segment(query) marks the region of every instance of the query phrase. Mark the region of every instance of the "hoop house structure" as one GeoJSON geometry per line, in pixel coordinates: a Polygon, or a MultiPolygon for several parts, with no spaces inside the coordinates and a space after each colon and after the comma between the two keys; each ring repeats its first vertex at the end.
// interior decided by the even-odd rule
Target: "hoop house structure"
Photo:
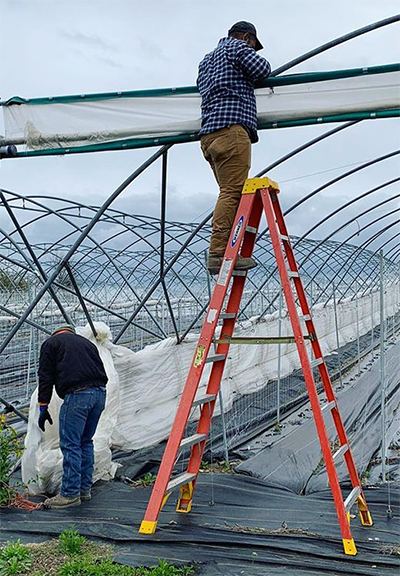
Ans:
{"type": "MultiPolygon", "coordinates": [[[[101,206],[88,205],[69,198],[35,194],[23,195],[12,189],[0,189],[0,401],[12,411],[17,402],[34,405],[40,347],[57,323],[71,322],[98,345],[111,370],[115,402],[98,456],[97,478],[115,474],[110,447],[134,451],[151,448],[166,438],[215,281],[207,272],[206,261],[212,213],[197,222],[177,222],[166,219],[170,148],[199,139],[199,96],[195,86],[148,91],[122,92],[26,99],[17,96],[2,103],[6,130],[0,150],[4,162],[13,162],[15,158],[74,154],[153,147],[148,158],[120,183],[101,206]],[[160,217],[140,216],[119,208],[116,199],[153,164],[160,169],[160,217]],[[132,383],[145,382],[137,391],[132,383]]],[[[338,186],[358,182],[357,192],[323,215],[291,240],[336,389],[343,392],[346,373],[361,379],[364,365],[377,353],[387,359],[398,345],[400,322],[400,175],[393,175],[399,164],[400,149],[393,149],[367,161],[342,168],[334,178],[324,175],[319,185],[304,196],[283,205],[289,226],[301,213],[338,186]],[[369,185],[369,174],[380,167],[379,182],[369,185]]],[[[324,132],[258,170],[257,176],[272,176],[302,154],[312,154],[323,142],[330,141],[341,147],[343,134],[357,133],[367,122],[372,136],[377,122],[396,123],[400,112],[400,64],[384,64],[373,67],[297,74],[282,74],[301,62],[358,36],[399,21],[398,15],[340,37],[280,67],[257,91],[260,130],[328,124],[324,132]]],[[[255,450],[253,438],[275,424],[278,431],[285,416],[306,402],[305,388],[292,345],[280,345],[255,352],[232,352],[230,370],[223,381],[216,418],[212,449],[217,456],[229,458],[228,451],[246,460],[244,444],[255,450]]],[[[254,255],[258,265],[248,278],[239,318],[239,331],[245,335],[287,335],[290,329],[266,224],[258,233],[254,255]]],[[[385,441],[364,448],[359,422],[365,427],[380,389],[378,383],[357,414],[348,415],[361,475],[379,447],[383,456],[381,478],[385,480],[385,441]]],[[[384,372],[395,364],[382,360],[379,379],[382,392],[382,432],[385,439],[399,400],[398,380],[384,372]]],[[[323,479],[316,464],[313,474],[292,490],[302,493],[321,489],[323,479]]],[[[53,458],[48,483],[37,490],[58,487],[61,463],[54,457],[58,446],[47,449],[53,458]]],[[[269,475],[259,466],[256,476],[265,480],[269,475]]],[[[253,473],[245,462],[241,470],[253,473]]],[[[194,412],[188,426],[199,416],[194,412]]]]}

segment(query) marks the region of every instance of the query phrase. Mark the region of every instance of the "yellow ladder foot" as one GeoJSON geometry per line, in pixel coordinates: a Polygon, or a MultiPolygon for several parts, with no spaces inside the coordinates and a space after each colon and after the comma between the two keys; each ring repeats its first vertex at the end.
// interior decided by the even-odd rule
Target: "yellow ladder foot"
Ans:
{"type": "Polygon", "coordinates": [[[142,521],[139,531],[139,533],[144,534],[154,534],[156,530],[157,524],[157,522],[147,521],[142,521]]]}
{"type": "Polygon", "coordinates": [[[354,539],[343,539],[343,543],[344,549],[346,555],[355,555],[357,554],[357,550],[354,541],[354,539]]]}

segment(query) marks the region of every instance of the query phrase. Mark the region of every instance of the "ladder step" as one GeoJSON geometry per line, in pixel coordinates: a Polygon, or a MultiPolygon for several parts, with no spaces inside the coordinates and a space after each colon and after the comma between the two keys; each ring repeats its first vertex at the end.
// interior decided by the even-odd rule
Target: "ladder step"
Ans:
{"type": "Polygon", "coordinates": [[[324,363],[324,359],[322,357],[311,361],[310,363],[313,368],[324,363]]]}
{"type": "Polygon", "coordinates": [[[223,313],[221,313],[219,317],[221,319],[234,319],[236,317],[236,313],[232,312],[231,313],[225,312],[223,313]]]}
{"type": "Polygon", "coordinates": [[[257,233],[257,228],[253,227],[248,225],[246,228],[246,232],[249,232],[255,234],[257,233]]]}
{"type": "Polygon", "coordinates": [[[242,276],[240,277],[246,276],[247,271],[241,270],[233,270],[232,275],[233,276],[242,276]]]}
{"type": "Polygon", "coordinates": [[[350,510],[352,506],[355,502],[360,494],[361,494],[361,490],[360,486],[356,486],[350,493],[346,499],[344,503],[344,505],[346,512],[350,510]]]}
{"type": "Polygon", "coordinates": [[[206,438],[206,434],[201,434],[197,433],[193,435],[183,439],[180,444],[180,448],[188,447],[201,442],[202,441],[206,438]]]}
{"type": "Polygon", "coordinates": [[[349,449],[349,448],[348,444],[343,444],[333,455],[333,459],[335,462],[346,453],[349,449]]]}
{"type": "Polygon", "coordinates": [[[288,271],[288,277],[291,278],[298,278],[300,277],[298,272],[294,271],[288,271]]]}
{"type": "Polygon", "coordinates": [[[186,484],[195,479],[196,475],[192,473],[185,472],[177,476],[171,480],[170,481],[167,486],[166,493],[168,493],[177,488],[181,486],[186,484]]]}
{"type": "Polygon", "coordinates": [[[205,394],[205,395],[198,398],[194,400],[193,405],[193,406],[197,406],[214,401],[216,398],[216,394],[205,394]]]}
{"type": "Polygon", "coordinates": [[[285,235],[281,234],[279,235],[280,239],[287,241],[289,241],[289,237],[285,235]]]}
{"type": "MultiPolygon", "coordinates": [[[[286,344],[295,343],[296,341],[295,336],[287,336],[265,337],[231,337],[221,334],[221,338],[217,339],[217,344],[256,344],[254,345],[263,344],[286,344]]],[[[311,339],[307,334],[302,337],[306,340],[311,339]]]]}
{"type": "Polygon", "coordinates": [[[225,354],[217,354],[209,356],[206,358],[205,363],[211,363],[220,361],[225,360],[226,356],[225,354]]]}
{"type": "Polygon", "coordinates": [[[336,403],[335,401],[331,401],[323,406],[322,407],[321,409],[323,413],[333,409],[336,405],[336,403]]]}

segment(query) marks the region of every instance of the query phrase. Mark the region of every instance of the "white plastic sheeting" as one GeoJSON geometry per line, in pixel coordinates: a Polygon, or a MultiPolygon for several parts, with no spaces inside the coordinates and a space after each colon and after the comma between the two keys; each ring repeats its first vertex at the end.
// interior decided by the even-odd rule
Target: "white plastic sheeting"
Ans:
{"type": "MultiPolygon", "coordinates": [[[[127,97],[90,101],[90,97],[77,102],[60,103],[51,101],[47,104],[23,103],[3,106],[5,129],[5,141],[10,144],[26,144],[28,148],[35,149],[70,147],[128,139],[140,139],[196,133],[200,128],[200,95],[195,94],[173,94],[166,96],[127,97]]],[[[259,123],[285,121],[330,115],[391,109],[400,106],[400,72],[388,72],[377,74],[366,74],[361,76],[290,85],[279,85],[272,88],[256,89],[258,116],[259,123]]]]}
{"type": "MultiPolygon", "coordinates": [[[[101,336],[101,341],[96,342],[110,380],[107,389],[107,404],[94,439],[96,461],[94,479],[114,477],[116,466],[111,460],[110,446],[128,450],[137,449],[153,445],[167,437],[176,411],[179,399],[194,352],[198,336],[194,334],[179,346],[170,338],[136,353],[124,347],[110,344],[110,331],[103,323],[94,323],[101,336]]],[[[37,425],[37,393],[32,396],[22,469],[24,482],[39,478],[38,483],[30,485],[33,491],[39,492],[44,490],[55,491],[59,486],[61,475],[61,455],[58,445],[58,413],[61,400],[53,397],[49,410],[56,424],[42,434],[37,425]]],[[[231,345],[222,385],[225,412],[229,411],[235,398],[261,390],[277,377],[278,345],[238,346],[231,345]]],[[[374,293],[373,298],[373,316],[371,312],[371,295],[344,301],[337,306],[340,341],[340,346],[357,339],[357,315],[360,336],[379,323],[379,293],[374,293]]],[[[336,350],[336,337],[333,304],[329,303],[326,307],[315,305],[312,313],[324,355],[336,350]]],[[[255,318],[244,323],[235,331],[235,335],[246,336],[273,336],[278,334],[278,314],[274,313],[261,319],[255,318]]],[[[288,375],[300,366],[297,352],[294,344],[282,344],[281,377],[288,375]]],[[[397,285],[385,294],[385,316],[392,316],[399,310],[400,296],[397,285]]],[[[282,336],[292,334],[289,318],[285,316],[282,321],[282,336]]],[[[211,366],[206,364],[198,395],[202,395],[211,366]]],[[[80,333],[92,339],[90,330],[87,325],[80,333]]]]}

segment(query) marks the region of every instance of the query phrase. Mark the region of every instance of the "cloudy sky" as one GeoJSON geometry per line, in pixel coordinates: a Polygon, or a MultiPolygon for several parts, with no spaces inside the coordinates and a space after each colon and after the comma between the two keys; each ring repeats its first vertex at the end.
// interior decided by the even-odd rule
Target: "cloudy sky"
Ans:
{"type": "MultiPolygon", "coordinates": [[[[206,52],[211,51],[233,23],[243,19],[255,23],[265,48],[261,54],[276,68],[299,55],[352,30],[396,14],[399,2],[390,0],[206,0],[0,0],[0,49],[1,53],[0,96],[3,100],[15,95],[29,97],[191,85],[195,84],[198,63],[206,52]]],[[[2,160],[0,168],[0,183],[3,188],[27,195],[52,195],[98,205],[153,151],[148,149],[57,157],[2,160]]],[[[282,203],[286,207],[330,179],[359,164],[399,148],[399,129],[397,119],[365,121],[332,137],[272,171],[270,175],[282,184],[282,203]]],[[[167,218],[186,222],[195,221],[212,209],[217,195],[217,187],[196,143],[174,146],[170,154],[167,218]]],[[[296,72],[350,68],[392,63],[399,60],[399,24],[393,24],[328,51],[295,68],[296,72]]],[[[317,200],[307,203],[290,217],[289,223],[291,234],[300,234],[321,218],[345,202],[367,190],[399,175],[399,160],[391,159],[331,187],[317,200]]],[[[332,128],[329,124],[323,127],[304,127],[260,132],[260,142],[253,147],[253,175],[295,147],[332,128]]],[[[160,163],[158,163],[135,182],[117,201],[116,206],[131,213],[157,216],[159,212],[160,163]]],[[[392,185],[331,220],[329,225],[315,231],[314,238],[321,238],[346,219],[390,196],[395,199],[352,225],[337,239],[342,239],[370,220],[400,207],[398,186],[392,185]]],[[[385,224],[400,218],[400,211],[383,220],[385,224]]],[[[40,240],[40,230],[35,230],[35,241],[40,240]]],[[[367,238],[361,235],[355,243],[367,238]]]]}

